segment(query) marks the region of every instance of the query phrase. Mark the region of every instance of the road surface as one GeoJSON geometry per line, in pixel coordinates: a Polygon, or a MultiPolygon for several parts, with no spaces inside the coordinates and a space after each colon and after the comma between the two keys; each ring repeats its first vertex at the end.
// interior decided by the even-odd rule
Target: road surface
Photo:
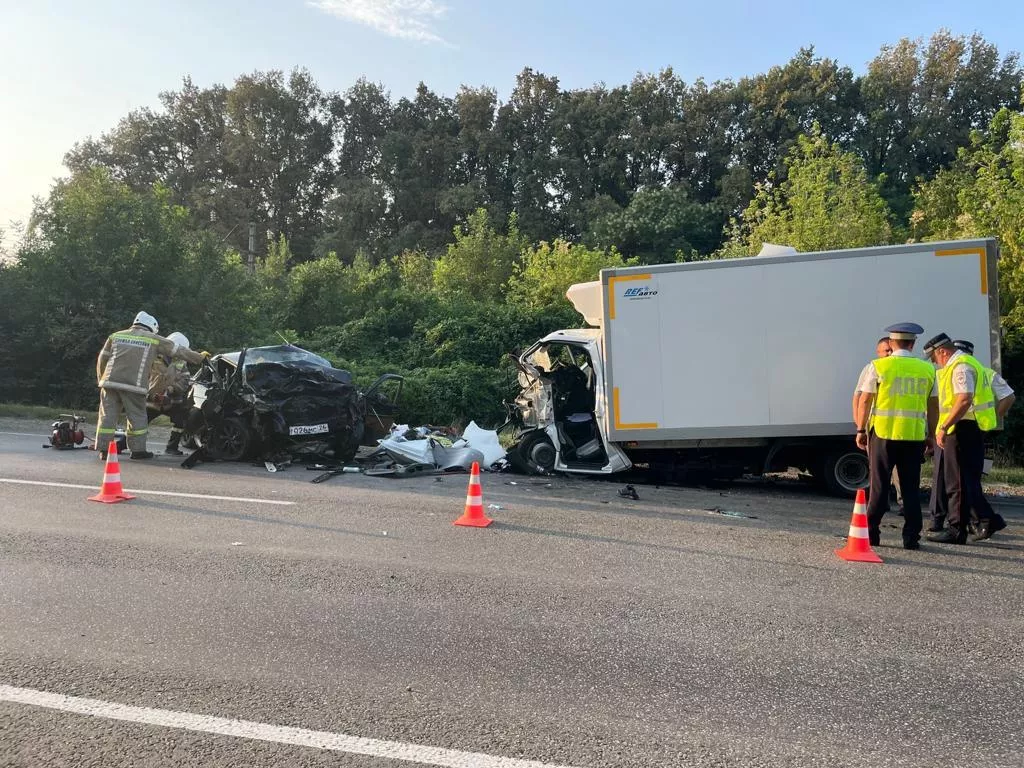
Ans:
{"type": "Polygon", "coordinates": [[[989,542],[963,547],[928,545],[919,552],[903,551],[896,528],[883,529],[882,565],[848,564],[833,555],[849,525],[850,505],[791,486],[695,490],[640,487],[640,501],[620,499],[614,483],[484,475],[484,503],[496,523],[486,530],[453,527],[465,498],[465,477],[389,480],[346,475],[312,486],[313,473],[296,467],[273,475],[247,465],[203,465],[189,472],[165,456],[149,463],[122,461],[122,478],[138,499],[111,506],[87,502],[103,471],[95,453],[42,451],[41,424],[4,420],[0,433],[0,766],[472,766],[514,768],[549,766],[1021,766],[1024,743],[1021,670],[1024,659],[1024,509],[1006,507],[1010,528],[989,542]]]}

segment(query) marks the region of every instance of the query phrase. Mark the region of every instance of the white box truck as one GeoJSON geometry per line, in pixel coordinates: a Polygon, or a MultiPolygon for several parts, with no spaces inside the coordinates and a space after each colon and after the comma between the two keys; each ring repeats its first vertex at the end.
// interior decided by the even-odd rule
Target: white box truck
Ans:
{"type": "Polygon", "coordinates": [[[516,358],[522,391],[510,409],[516,434],[511,460],[525,470],[608,475],[638,465],[680,478],[727,477],[795,469],[809,473],[835,494],[850,495],[868,482],[867,457],[855,447],[851,400],[859,372],[872,357],[884,327],[897,322],[917,322],[926,330],[917,348],[939,331],[974,342],[980,362],[1000,370],[1000,345],[996,240],[982,239],[807,253],[768,247],[757,257],[604,270],[597,282],[573,285],[566,294],[592,328],[554,331],[516,358]]]}

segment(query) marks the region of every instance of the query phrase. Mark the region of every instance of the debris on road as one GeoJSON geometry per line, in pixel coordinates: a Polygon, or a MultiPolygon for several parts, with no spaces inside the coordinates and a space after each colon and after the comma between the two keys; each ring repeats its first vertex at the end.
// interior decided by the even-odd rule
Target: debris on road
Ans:
{"type": "Polygon", "coordinates": [[[758,519],[757,516],[729,510],[723,509],[719,507],[713,507],[709,508],[705,508],[704,511],[735,518],[754,519],[758,519]]]}
{"type": "Polygon", "coordinates": [[[633,485],[628,485],[618,491],[618,496],[636,501],[641,500],[638,493],[633,485]]]}
{"type": "Polygon", "coordinates": [[[480,428],[475,422],[471,422],[460,436],[450,429],[427,426],[411,428],[407,425],[395,425],[387,438],[380,440],[378,449],[364,460],[372,465],[365,474],[380,477],[384,476],[401,477],[435,473],[468,472],[475,463],[484,468],[502,468],[505,454],[498,440],[497,432],[480,428]]]}

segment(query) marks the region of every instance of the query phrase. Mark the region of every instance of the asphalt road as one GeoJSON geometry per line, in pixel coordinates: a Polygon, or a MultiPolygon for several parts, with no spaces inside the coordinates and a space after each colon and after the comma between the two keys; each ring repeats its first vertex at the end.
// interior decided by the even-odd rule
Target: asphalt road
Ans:
{"type": "MultiPolygon", "coordinates": [[[[85,500],[101,479],[102,465],[91,451],[42,451],[39,423],[0,421],[0,480],[28,480],[59,485],[0,484],[0,766],[409,766],[471,752],[462,765],[524,765],[490,758],[515,758],[562,766],[1024,766],[1024,680],[1024,508],[1003,509],[1011,527],[989,542],[958,548],[941,544],[906,553],[894,528],[883,530],[882,565],[849,564],[834,556],[849,523],[850,505],[789,486],[696,490],[640,487],[641,501],[620,500],[613,483],[484,475],[484,503],[496,523],[486,530],[453,527],[465,498],[465,477],[392,480],[343,475],[316,486],[302,467],[275,474],[245,465],[203,465],[189,472],[170,459],[121,463],[124,482],[139,498],[110,507],[85,500]],[[18,702],[11,691],[41,700],[52,693],[138,708],[123,721],[18,702]],[[248,721],[262,740],[171,727],[182,718],[206,715],[248,721]],[[334,749],[281,743],[279,725],[343,735],[334,749]],[[354,755],[342,737],[380,738],[397,751],[354,755]]],[[[326,735],[297,743],[329,745],[326,735]]]]}

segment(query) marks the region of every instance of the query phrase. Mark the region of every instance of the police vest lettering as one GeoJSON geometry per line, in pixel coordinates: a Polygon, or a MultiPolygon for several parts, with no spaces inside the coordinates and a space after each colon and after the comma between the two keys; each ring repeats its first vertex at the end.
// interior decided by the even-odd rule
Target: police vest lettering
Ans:
{"type": "Polygon", "coordinates": [[[871,419],[872,428],[878,437],[890,440],[913,441],[924,441],[927,433],[927,410],[929,398],[934,388],[934,370],[931,365],[917,358],[898,356],[893,356],[872,361],[879,378],[878,391],[875,398],[875,409],[871,419]]]}

